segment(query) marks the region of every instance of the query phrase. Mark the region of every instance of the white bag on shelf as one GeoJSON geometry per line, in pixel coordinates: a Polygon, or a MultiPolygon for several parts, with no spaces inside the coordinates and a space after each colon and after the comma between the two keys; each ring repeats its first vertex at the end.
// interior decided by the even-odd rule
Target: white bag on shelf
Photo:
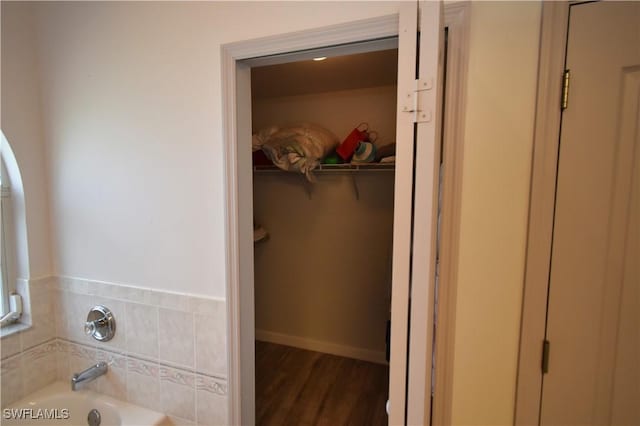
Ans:
{"type": "Polygon", "coordinates": [[[318,125],[307,123],[302,123],[280,128],[273,126],[262,130],[254,135],[253,142],[254,147],[258,144],[275,165],[283,170],[303,173],[309,181],[315,181],[312,172],[319,165],[321,160],[333,150],[339,143],[338,138],[328,130],[318,125]]]}

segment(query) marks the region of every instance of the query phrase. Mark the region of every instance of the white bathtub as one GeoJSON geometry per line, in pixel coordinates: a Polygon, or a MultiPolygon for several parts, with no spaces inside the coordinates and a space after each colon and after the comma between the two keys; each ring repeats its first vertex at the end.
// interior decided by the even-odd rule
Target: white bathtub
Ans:
{"type": "Polygon", "coordinates": [[[97,409],[101,418],[100,426],[143,426],[167,426],[172,424],[164,414],[146,409],[87,390],[71,391],[69,382],[56,382],[40,390],[2,410],[1,425],[33,425],[42,426],[73,425],[84,426],[88,425],[88,415],[91,410],[97,409]]]}

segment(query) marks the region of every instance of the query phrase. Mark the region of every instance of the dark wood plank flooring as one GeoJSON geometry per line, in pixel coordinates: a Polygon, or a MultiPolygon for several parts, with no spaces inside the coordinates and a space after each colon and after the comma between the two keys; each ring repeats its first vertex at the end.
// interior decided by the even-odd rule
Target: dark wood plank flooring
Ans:
{"type": "Polygon", "coordinates": [[[350,425],[387,425],[385,406],[388,395],[388,366],[280,345],[256,341],[256,424],[260,426],[301,425],[320,425],[327,426],[350,425]]]}

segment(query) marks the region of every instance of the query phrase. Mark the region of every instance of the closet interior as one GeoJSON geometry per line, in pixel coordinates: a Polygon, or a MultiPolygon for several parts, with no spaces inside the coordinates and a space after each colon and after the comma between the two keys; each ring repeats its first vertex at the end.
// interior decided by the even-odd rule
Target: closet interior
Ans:
{"type": "Polygon", "coordinates": [[[388,331],[391,301],[391,286],[397,85],[397,49],[387,45],[386,49],[251,67],[253,151],[254,281],[256,353],[256,424],[387,424],[386,404],[388,397],[388,331]]]}

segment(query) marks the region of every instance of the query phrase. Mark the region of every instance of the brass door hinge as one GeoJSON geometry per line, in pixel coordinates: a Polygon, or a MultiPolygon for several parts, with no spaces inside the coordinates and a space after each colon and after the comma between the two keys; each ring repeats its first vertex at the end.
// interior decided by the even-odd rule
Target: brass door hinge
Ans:
{"type": "Polygon", "coordinates": [[[549,365],[549,357],[550,343],[547,339],[543,341],[542,356],[541,368],[543,374],[547,374],[548,373],[549,365]]]}
{"type": "Polygon", "coordinates": [[[569,89],[570,79],[570,70],[565,70],[563,74],[562,94],[561,105],[561,109],[564,110],[567,108],[568,104],[569,89]]]}

